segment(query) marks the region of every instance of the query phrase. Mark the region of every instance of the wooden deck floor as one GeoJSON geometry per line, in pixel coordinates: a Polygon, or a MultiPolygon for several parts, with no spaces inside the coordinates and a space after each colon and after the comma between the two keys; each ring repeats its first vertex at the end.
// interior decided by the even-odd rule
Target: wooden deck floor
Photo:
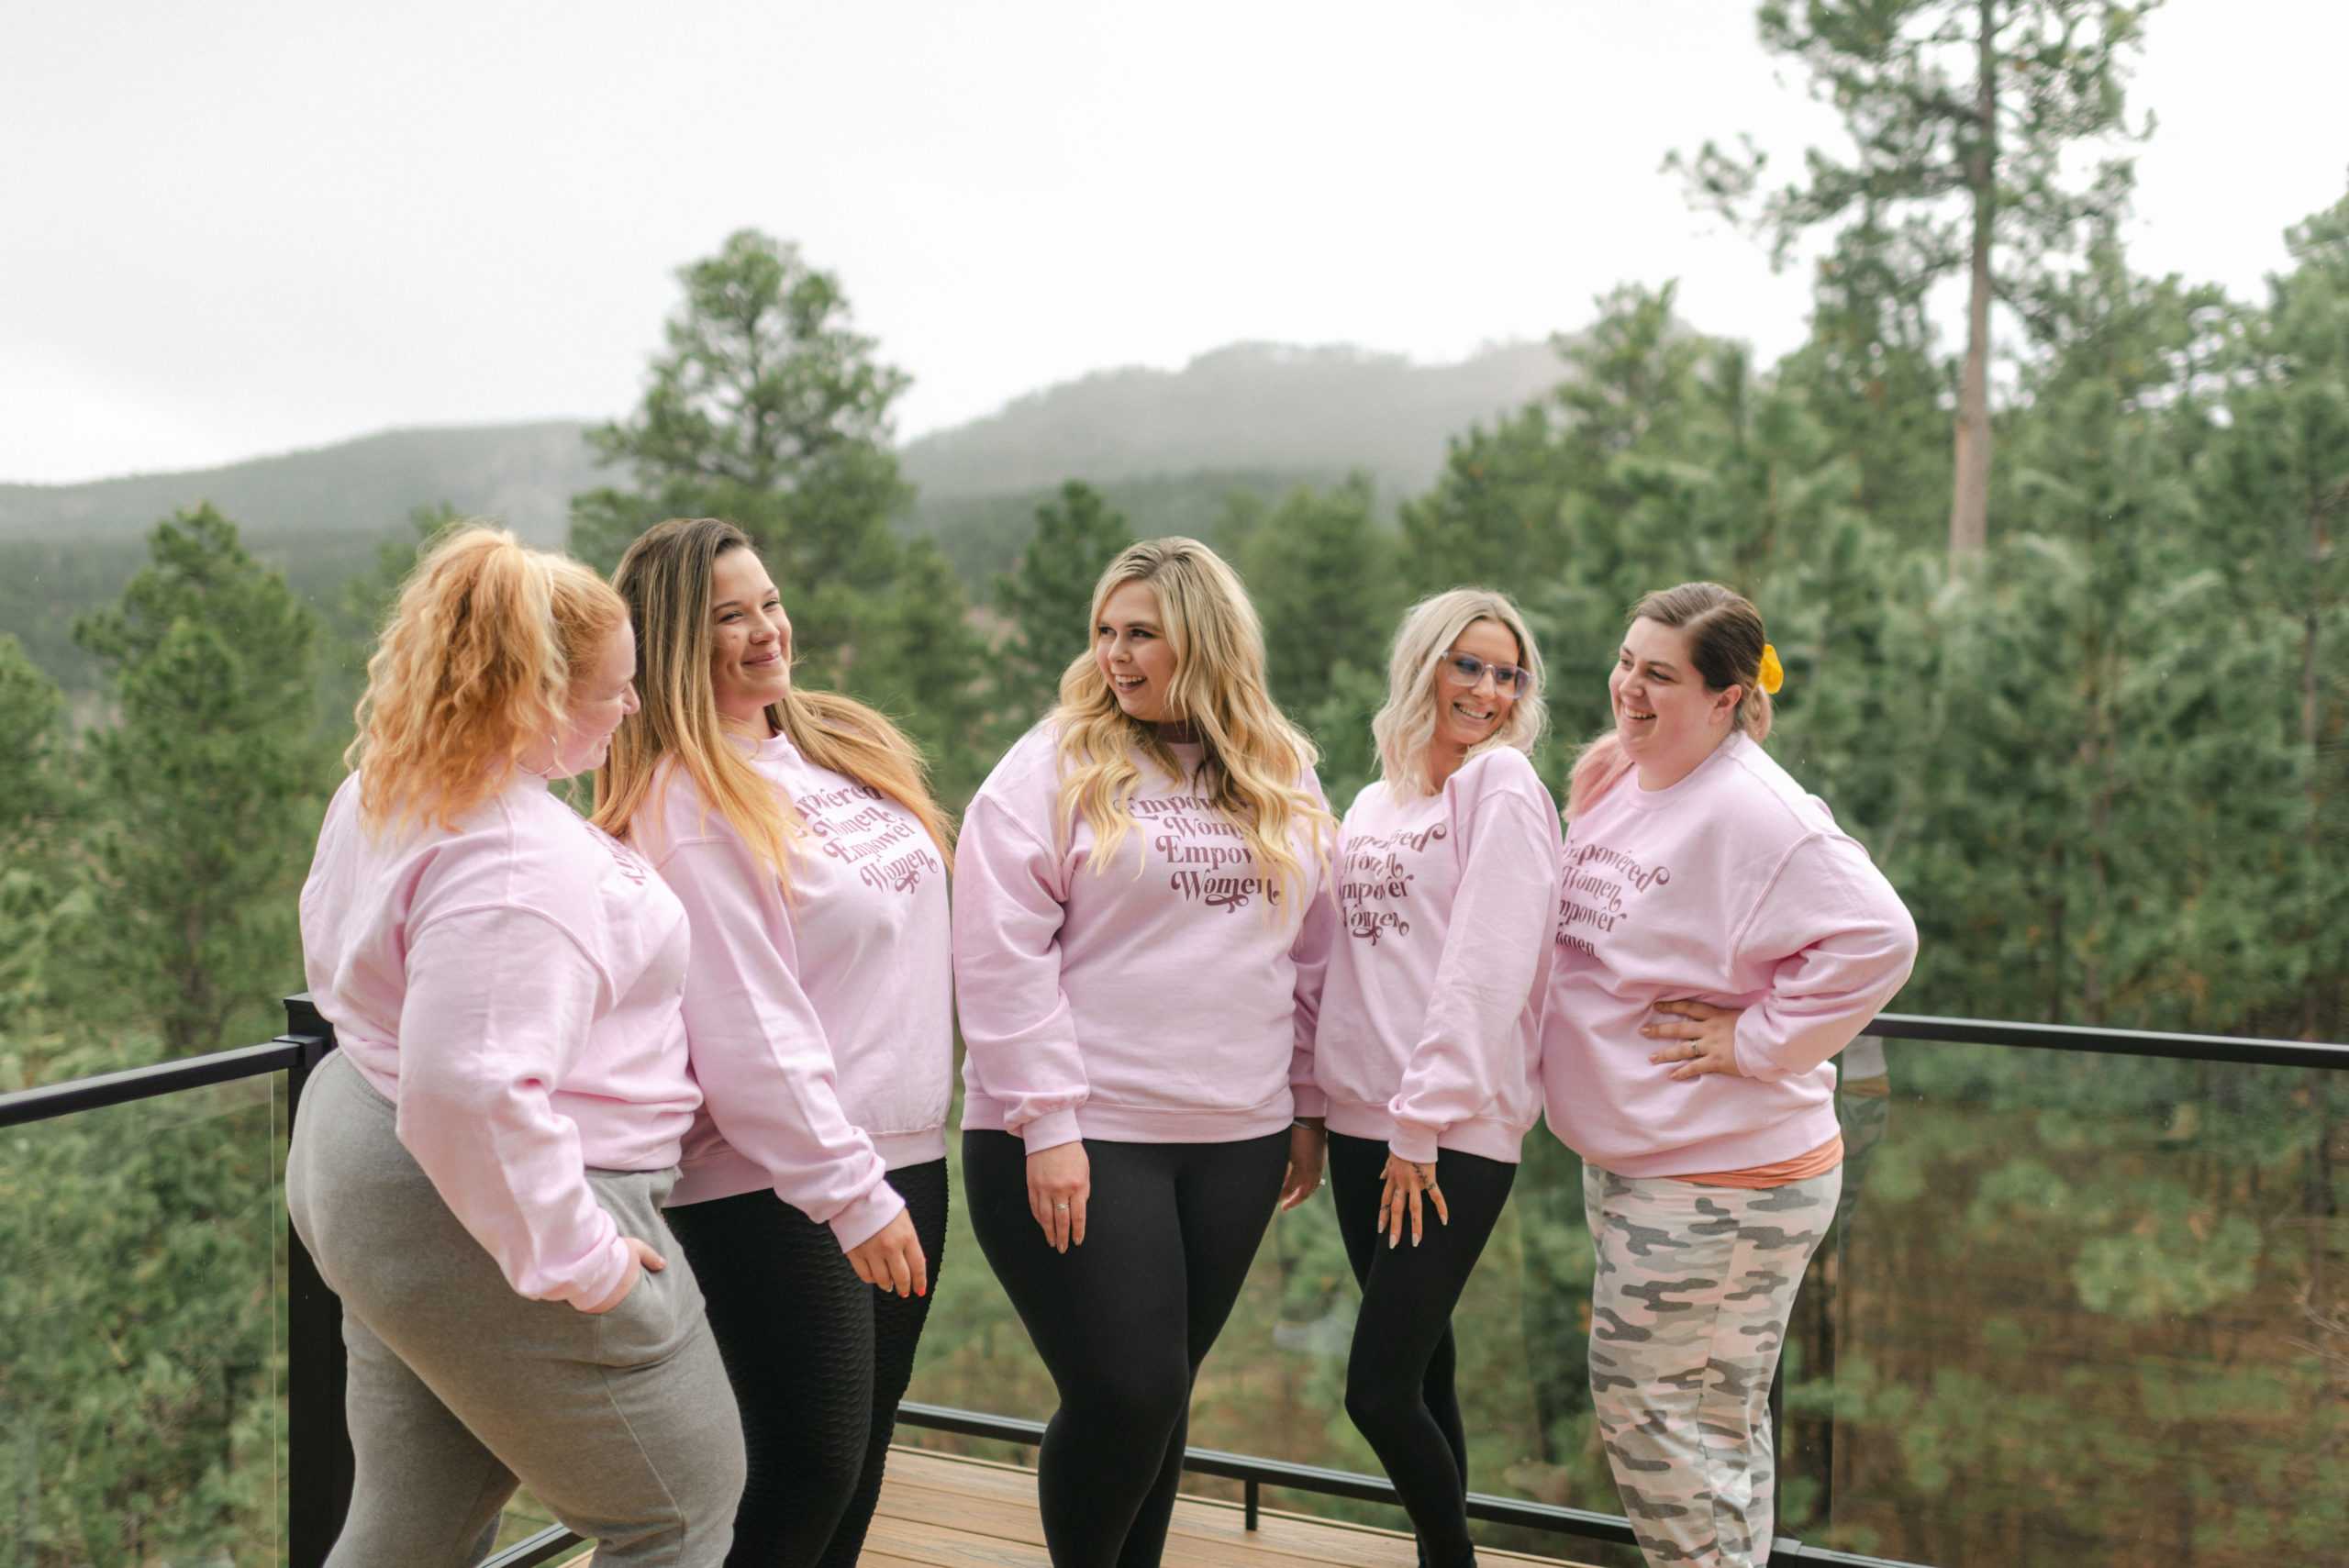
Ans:
{"type": "MultiPolygon", "coordinates": [[[[1037,1511],[1035,1474],[1029,1469],[901,1448],[895,1450],[859,1568],[1050,1568],[1037,1511]]],[[[1163,1562],[1166,1568],[1318,1568],[1321,1563],[1353,1568],[1416,1568],[1416,1551],[1408,1535],[1263,1509],[1258,1530],[1246,1531],[1240,1506],[1185,1496],[1177,1505],[1163,1562]]],[[[1480,1550],[1479,1562],[1561,1568],[1561,1560],[1480,1550]]]]}

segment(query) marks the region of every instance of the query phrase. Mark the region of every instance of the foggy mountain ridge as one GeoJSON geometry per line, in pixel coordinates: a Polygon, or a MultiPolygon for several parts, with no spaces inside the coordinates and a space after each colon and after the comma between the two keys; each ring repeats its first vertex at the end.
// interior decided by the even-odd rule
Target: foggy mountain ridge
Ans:
{"type": "MultiPolygon", "coordinates": [[[[1358,467],[1374,475],[1386,503],[1426,488],[1441,465],[1449,437],[1516,408],[1562,379],[1564,368],[1549,344],[1510,343],[1453,363],[1428,365],[1357,348],[1239,343],[1200,354],[1178,372],[1135,367],[1104,370],[1020,396],[993,414],[902,443],[902,471],[921,491],[909,525],[923,534],[953,528],[956,500],[1045,493],[1073,476],[1099,484],[1245,472],[1328,483],[1358,467]]],[[[329,446],[194,471],[143,474],[67,484],[0,484],[0,540],[135,539],[173,511],[207,499],[250,533],[398,531],[411,508],[446,500],[464,514],[499,518],[529,542],[559,546],[565,537],[570,495],[627,475],[595,466],[579,420],[395,429],[329,446]]]]}
{"type": "Polygon", "coordinates": [[[0,539],[134,538],[173,511],[208,500],[248,532],[389,529],[402,523],[411,508],[447,500],[470,515],[499,517],[529,542],[558,546],[566,535],[569,495],[600,482],[582,437],[584,423],[566,421],[391,430],[326,447],[255,459],[211,469],[137,475],[63,485],[0,484],[0,539]]]}
{"type": "Polygon", "coordinates": [[[1433,481],[1452,436],[1517,408],[1564,379],[1564,366],[1549,343],[1517,343],[1490,348],[1458,362],[1425,366],[1400,356],[1344,346],[1302,347],[1240,342],[1203,353],[1177,372],[1131,366],[1105,370],[1023,395],[996,413],[903,443],[902,472],[928,495],[944,497],[1042,489],[1073,476],[1098,482],[1209,471],[1370,472],[1388,495],[1416,493],[1433,481]]]}

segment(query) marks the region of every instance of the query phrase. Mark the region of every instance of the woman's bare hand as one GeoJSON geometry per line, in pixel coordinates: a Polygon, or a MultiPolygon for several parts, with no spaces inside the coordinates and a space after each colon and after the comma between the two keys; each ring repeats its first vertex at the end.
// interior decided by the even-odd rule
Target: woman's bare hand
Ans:
{"type": "Polygon", "coordinates": [[[589,1315],[601,1315],[615,1309],[631,1292],[644,1271],[659,1272],[666,1268],[665,1259],[642,1240],[625,1236],[623,1240],[631,1254],[631,1264],[619,1285],[599,1302],[577,1308],[589,1315]]]}
{"type": "Polygon", "coordinates": [[[1390,1153],[1384,1171],[1384,1184],[1375,1229],[1388,1234],[1390,1249],[1399,1243],[1407,1207],[1414,1247],[1422,1240],[1421,1193],[1431,1200],[1440,1222],[1448,1225],[1448,1207],[1437,1183],[1437,1164],[1408,1162],[1390,1153]]]}
{"type": "Polygon", "coordinates": [[[1064,1253],[1071,1245],[1081,1245],[1085,1236],[1085,1207],[1090,1189],[1089,1161],[1081,1140],[1029,1153],[1026,1163],[1029,1196],[1032,1212],[1054,1250],[1064,1253]]]}
{"type": "Polygon", "coordinates": [[[904,1296],[927,1295],[927,1260],[909,1214],[901,1208],[882,1230],[846,1253],[859,1278],[868,1284],[904,1296]]]}
{"type": "Polygon", "coordinates": [[[1321,1184],[1327,1148],[1327,1133],[1322,1128],[1304,1123],[1292,1126],[1289,1162],[1277,1207],[1283,1211],[1293,1208],[1310,1198],[1321,1184]]]}
{"type": "Polygon", "coordinates": [[[1651,1054],[1650,1061],[1653,1064],[1681,1063],[1669,1076],[1675,1080],[1690,1080],[1710,1073],[1742,1076],[1735,1056],[1735,1031],[1742,1009],[1720,1008],[1690,998],[1656,1003],[1654,1011],[1671,1016],[1667,1020],[1644,1026],[1641,1032],[1649,1037],[1675,1041],[1651,1054]]]}

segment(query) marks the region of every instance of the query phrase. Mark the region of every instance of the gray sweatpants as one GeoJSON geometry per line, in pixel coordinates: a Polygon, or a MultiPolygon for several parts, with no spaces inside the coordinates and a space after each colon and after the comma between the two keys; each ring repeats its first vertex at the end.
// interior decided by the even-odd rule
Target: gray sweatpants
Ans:
{"type": "Polygon", "coordinates": [[[357,1461],[354,1498],[328,1568],[462,1568],[476,1553],[519,1479],[572,1530],[598,1542],[597,1568],[717,1568],[727,1554],[745,1465],[738,1413],[690,1266],[659,1214],[675,1173],[587,1172],[596,1196],[626,1234],[647,1240],[669,1263],[664,1272],[645,1272],[621,1305],[601,1317],[515,1294],[486,1251],[463,1229],[395,1133],[395,1107],[338,1053],[307,1084],[287,1163],[286,1199],[291,1222],[343,1304],[349,1373],[347,1417],[357,1461]]]}

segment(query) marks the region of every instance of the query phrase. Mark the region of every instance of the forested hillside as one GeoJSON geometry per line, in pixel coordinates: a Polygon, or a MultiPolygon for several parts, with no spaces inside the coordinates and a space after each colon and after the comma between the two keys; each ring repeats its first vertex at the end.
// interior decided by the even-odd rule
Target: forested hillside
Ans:
{"type": "MultiPolygon", "coordinates": [[[[930,538],[965,582],[978,587],[1009,565],[1033,525],[1035,510],[1064,478],[1082,477],[1104,488],[1146,533],[1205,532],[1228,494],[1279,495],[1297,485],[1338,484],[1357,468],[1376,476],[1385,512],[1433,477],[1449,435],[1556,382],[1564,367],[1547,344],[1490,350],[1458,364],[1426,366],[1352,349],[1236,345],[1201,356],[1180,372],[1108,371],[1030,395],[996,415],[903,444],[899,468],[912,486],[891,518],[901,536],[930,538]]],[[[417,508],[446,505],[464,516],[499,518],[532,542],[561,543],[572,496],[600,480],[581,423],[552,421],[533,425],[395,431],[331,447],[204,470],[61,485],[0,484],[0,634],[15,635],[37,663],[77,696],[95,692],[95,665],[71,643],[72,622],[115,596],[139,564],[139,539],[163,515],[207,501],[236,520],[256,557],[284,571],[307,604],[331,615],[344,580],[372,565],[379,545],[408,537],[404,519],[417,508]]]]}
{"type": "MultiPolygon", "coordinates": [[[[1604,683],[1628,606],[1649,588],[1710,577],[1753,597],[1787,669],[1772,750],[1867,847],[1916,913],[1923,953],[1901,1011],[2343,1040],[2349,1030],[2349,198],[2289,224],[2289,263],[2258,300],[2135,271],[2119,239],[2130,171],[2114,149],[2135,10],[2010,0],[2011,55],[1962,34],[1976,6],[1919,1],[1949,38],[1872,32],[1857,3],[1765,8],[1765,35],[1873,137],[1848,168],[1824,154],[1782,191],[1710,149],[1686,161],[1695,195],[1784,242],[1819,235],[1811,334],[1776,363],[1677,312],[1669,279],[1611,293],[1504,412],[1463,414],[1436,470],[1386,508],[1397,464],[1186,447],[1206,425],[1166,435],[1213,477],[1053,471],[1029,439],[1082,428],[1074,388],[1006,411],[996,457],[944,439],[898,451],[888,434],[905,377],[854,325],[845,284],[755,231],[692,265],[640,407],[586,434],[603,463],[569,499],[569,546],[601,567],[661,516],[716,512],[751,532],[784,585],[807,681],[849,688],[900,715],[959,806],[1086,644],[1087,593],[1101,564],[1135,533],[1180,524],[1230,554],[1264,613],[1275,695],[1320,742],[1326,787],[1341,806],[1372,772],[1367,729],[1395,618],[1419,595],[1473,581],[1516,594],[1544,645],[1555,730],[1536,759],[1553,785],[1605,718],[1604,683]],[[1962,129],[1976,69],[2017,83],[1994,149],[1962,129]],[[932,536],[900,528],[924,471],[964,491],[932,536]],[[1929,302],[1944,284],[1969,301],[1966,342],[1945,341],[1929,302]],[[1964,93],[1909,93],[1926,50],[1964,93]],[[1982,368],[2011,363],[2012,390],[1993,399],[1982,368]]],[[[1790,1325],[1784,1529],[1923,1562],[2254,1564],[2334,1560],[2349,1512],[2349,1313],[2341,1297],[2349,1091],[2319,1073],[1918,1044],[1845,1084],[1846,1207],[1790,1325]]],[[[250,550],[226,503],[155,525],[117,600],[69,632],[103,701],[70,728],[52,673],[0,639],[0,1087],[259,1039],[301,973],[291,910],[373,618],[435,513],[307,600],[250,550]]],[[[269,1551],[249,1466],[275,1441],[269,1342],[250,1268],[159,1318],[139,1293],[173,1247],[254,1259],[252,1106],[223,1106],[242,1139],[228,1175],[144,1123],[128,1164],[86,1137],[19,1151],[17,1192],[53,1192],[77,1171],[109,1218],[142,1192],[158,1227],[67,1226],[15,1204],[20,1249],[83,1249],[102,1288],[71,1304],[119,1351],[68,1364],[29,1340],[0,1357],[0,1532],[14,1497],[39,1498],[21,1559],[49,1565],[269,1551]]],[[[1537,1132],[1510,1212],[1459,1316],[1475,1485],[1614,1510],[1580,1361],[1589,1265],[1574,1157],[1537,1132]]],[[[1368,1467],[1339,1402],[1353,1293],[1324,1204],[1278,1220],[1234,1325],[1201,1375],[1195,1443],[1368,1467]]],[[[1050,1391],[966,1230],[956,1231],[913,1396],[1041,1416],[1050,1391]]],[[[0,1322],[52,1324],[21,1301],[0,1322]]]]}

